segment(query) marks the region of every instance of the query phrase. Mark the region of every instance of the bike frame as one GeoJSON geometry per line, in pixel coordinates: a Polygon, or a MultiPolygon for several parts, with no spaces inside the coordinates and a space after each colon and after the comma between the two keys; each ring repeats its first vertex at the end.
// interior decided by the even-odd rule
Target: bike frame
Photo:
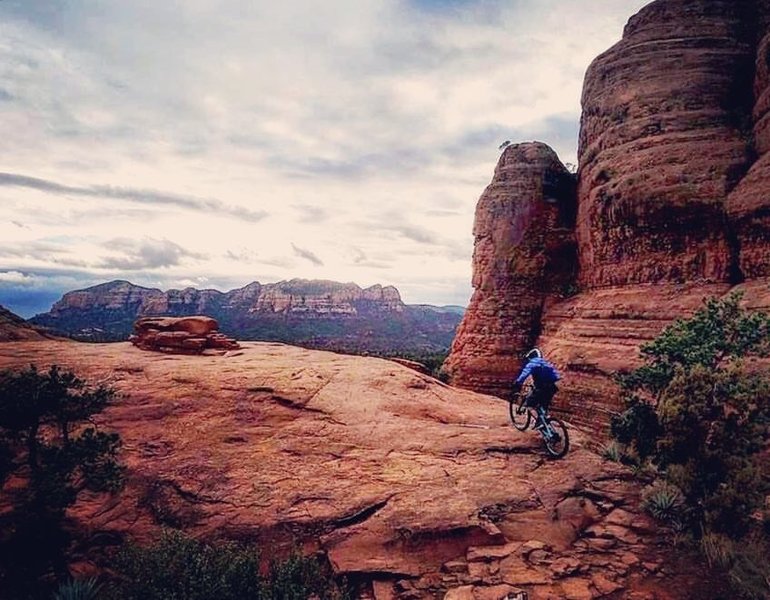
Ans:
{"type": "Polygon", "coordinates": [[[547,439],[553,438],[554,431],[547,419],[548,413],[546,409],[542,406],[538,406],[536,410],[535,425],[536,428],[538,424],[542,427],[539,430],[543,436],[547,439]]]}

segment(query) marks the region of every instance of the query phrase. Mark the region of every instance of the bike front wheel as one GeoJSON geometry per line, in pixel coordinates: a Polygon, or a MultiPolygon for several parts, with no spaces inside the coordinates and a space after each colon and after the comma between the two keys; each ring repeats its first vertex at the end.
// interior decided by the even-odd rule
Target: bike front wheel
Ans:
{"type": "Polygon", "coordinates": [[[531,423],[532,417],[530,410],[524,406],[524,400],[517,401],[516,399],[509,400],[509,412],[512,423],[515,428],[520,431],[524,431],[528,429],[531,423]]]}
{"type": "Polygon", "coordinates": [[[563,422],[556,418],[548,417],[547,422],[548,426],[544,428],[541,432],[543,436],[546,448],[549,455],[554,458],[561,458],[566,454],[569,449],[569,437],[567,429],[563,422]]]}

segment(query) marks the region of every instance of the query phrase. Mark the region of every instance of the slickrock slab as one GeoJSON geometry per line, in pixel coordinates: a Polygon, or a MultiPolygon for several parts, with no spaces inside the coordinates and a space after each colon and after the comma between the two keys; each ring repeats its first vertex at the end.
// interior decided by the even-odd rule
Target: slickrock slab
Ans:
{"type": "Polygon", "coordinates": [[[370,584],[369,594],[402,600],[450,597],[495,598],[525,590],[531,598],[563,598],[588,589],[596,598],[602,589],[652,590],[658,599],[704,597],[691,593],[698,580],[708,581],[708,574],[672,555],[654,534],[636,528],[628,515],[639,515],[637,488],[626,469],[603,461],[584,447],[585,439],[575,431],[572,451],[562,461],[547,461],[537,433],[517,433],[507,422],[507,405],[490,397],[456,389],[387,360],[327,353],[268,343],[244,343],[241,351],[221,357],[164,355],[142,351],[127,343],[99,345],[49,341],[0,344],[0,367],[57,364],[75,369],[84,379],[112,384],[121,394],[120,400],[99,417],[99,427],[119,431],[123,441],[122,457],[128,468],[128,486],[120,495],[86,497],[69,513],[83,540],[80,546],[98,557],[101,547],[128,537],[146,542],[161,526],[177,527],[208,539],[232,539],[258,542],[267,552],[300,544],[307,552],[322,550],[338,572],[370,584]],[[667,564],[666,575],[651,574],[642,564],[667,564]],[[641,561],[629,566],[622,557],[631,552],[641,561]],[[594,539],[613,543],[591,546],[594,539]]]}

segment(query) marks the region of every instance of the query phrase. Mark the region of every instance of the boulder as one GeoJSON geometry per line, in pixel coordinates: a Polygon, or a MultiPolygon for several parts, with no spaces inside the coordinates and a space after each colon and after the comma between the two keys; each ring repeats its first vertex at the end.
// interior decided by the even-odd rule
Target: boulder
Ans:
{"type": "Polygon", "coordinates": [[[218,324],[215,319],[205,316],[190,316],[188,317],[148,317],[137,320],[134,325],[135,334],[130,337],[129,341],[141,349],[183,354],[200,354],[207,350],[227,350],[236,349],[240,347],[236,341],[218,332],[218,324]]]}

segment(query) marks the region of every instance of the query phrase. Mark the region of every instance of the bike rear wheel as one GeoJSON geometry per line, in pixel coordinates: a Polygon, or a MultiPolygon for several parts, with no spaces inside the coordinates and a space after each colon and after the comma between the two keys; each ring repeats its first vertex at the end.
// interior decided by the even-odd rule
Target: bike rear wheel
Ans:
{"type": "Polygon", "coordinates": [[[562,421],[556,418],[548,417],[547,422],[549,427],[542,430],[541,433],[543,436],[547,452],[552,458],[561,458],[568,452],[570,443],[568,432],[566,427],[562,421]]]}
{"type": "Polygon", "coordinates": [[[524,397],[511,399],[509,402],[509,412],[512,423],[515,428],[520,431],[524,431],[528,429],[531,423],[532,417],[530,410],[523,406],[524,402],[524,397]]]}

